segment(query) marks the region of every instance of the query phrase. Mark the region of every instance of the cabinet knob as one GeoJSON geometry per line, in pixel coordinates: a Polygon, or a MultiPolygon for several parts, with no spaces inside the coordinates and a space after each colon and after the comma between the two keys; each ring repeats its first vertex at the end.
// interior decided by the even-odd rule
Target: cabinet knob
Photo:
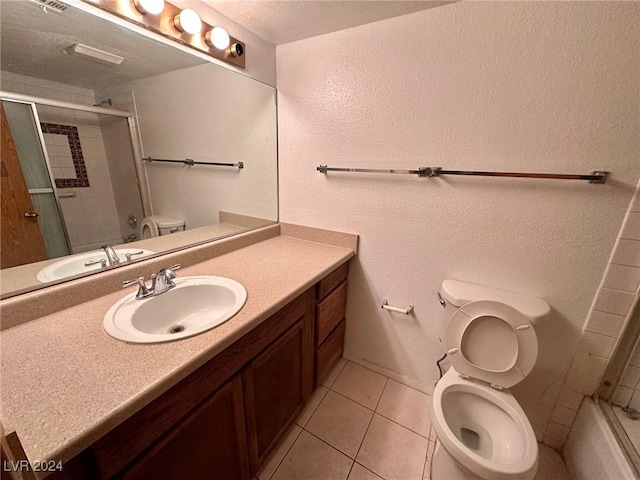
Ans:
{"type": "Polygon", "coordinates": [[[39,214],[34,212],[26,212],[28,213],[24,213],[24,217],[27,218],[35,218],[39,217],[39,214]]]}

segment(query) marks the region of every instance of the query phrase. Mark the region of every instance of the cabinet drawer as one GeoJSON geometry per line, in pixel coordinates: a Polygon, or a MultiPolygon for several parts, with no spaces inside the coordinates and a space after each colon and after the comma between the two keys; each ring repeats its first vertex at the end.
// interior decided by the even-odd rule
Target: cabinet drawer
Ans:
{"type": "Polygon", "coordinates": [[[330,334],[322,345],[316,350],[316,370],[315,375],[316,383],[316,387],[321,384],[323,380],[327,377],[341,357],[343,352],[345,331],[345,321],[342,321],[336,329],[330,334]]]}
{"type": "Polygon", "coordinates": [[[348,261],[330,273],[319,282],[316,287],[316,300],[320,300],[328,294],[333,289],[347,278],[349,266],[348,261]]]}
{"type": "Polygon", "coordinates": [[[343,282],[330,294],[317,305],[317,325],[316,346],[320,345],[330,333],[345,316],[347,292],[347,282],[343,282]]]}

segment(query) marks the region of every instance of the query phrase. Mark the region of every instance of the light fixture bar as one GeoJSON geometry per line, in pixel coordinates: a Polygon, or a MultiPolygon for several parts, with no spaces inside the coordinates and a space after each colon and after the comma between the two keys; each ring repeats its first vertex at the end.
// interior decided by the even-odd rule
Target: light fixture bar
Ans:
{"type": "Polygon", "coordinates": [[[123,57],[92,47],[82,44],[74,44],[63,50],[67,55],[74,56],[89,60],[105,65],[119,65],[124,61],[123,57]]]}
{"type": "Polygon", "coordinates": [[[208,43],[207,38],[211,38],[210,32],[214,27],[202,21],[202,26],[198,33],[189,33],[185,28],[183,32],[177,27],[174,19],[184,11],[165,0],[163,10],[158,14],[146,14],[141,12],[138,7],[144,2],[138,0],[137,4],[132,0],[81,0],[86,3],[116,15],[172,40],[205,53],[212,57],[240,68],[245,68],[245,57],[246,47],[244,43],[230,36],[227,48],[220,49],[213,45],[208,43]]]}

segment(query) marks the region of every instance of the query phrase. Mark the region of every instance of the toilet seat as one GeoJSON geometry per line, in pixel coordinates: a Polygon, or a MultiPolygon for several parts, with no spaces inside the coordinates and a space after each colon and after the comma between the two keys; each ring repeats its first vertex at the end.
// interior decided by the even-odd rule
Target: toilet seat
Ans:
{"type": "Polygon", "coordinates": [[[488,383],[497,388],[509,388],[523,380],[534,367],[537,357],[538,348],[537,337],[529,319],[515,308],[500,302],[488,300],[481,300],[467,303],[458,309],[452,316],[447,324],[443,340],[444,346],[452,366],[461,376],[474,378],[488,383]]]}
{"type": "Polygon", "coordinates": [[[148,217],[143,219],[140,229],[141,233],[140,236],[142,239],[146,239],[160,236],[159,235],[159,229],[157,224],[152,217],[148,217]]]}

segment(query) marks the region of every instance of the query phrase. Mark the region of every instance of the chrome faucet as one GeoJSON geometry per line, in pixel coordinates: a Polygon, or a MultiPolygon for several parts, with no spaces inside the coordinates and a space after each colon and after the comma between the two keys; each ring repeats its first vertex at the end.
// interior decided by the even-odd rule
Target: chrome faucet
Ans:
{"type": "Polygon", "coordinates": [[[152,284],[150,288],[146,285],[144,276],[136,279],[123,282],[123,288],[137,283],[139,287],[135,298],[139,300],[162,294],[176,286],[173,281],[176,277],[175,270],[179,269],[181,265],[177,264],[170,267],[161,269],[157,274],[155,273],[151,275],[152,284]]]}
{"type": "Polygon", "coordinates": [[[119,264],[120,263],[120,259],[111,245],[104,245],[100,248],[105,252],[107,259],[108,263],[110,266],[119,264]]]}
{"type": "Polygon", "coordinates": [[[170,267],[161,269],[158,273],[151,276],[152,281],[152,285],[151,290],[154,296],[159,295],[175,287],[175,283],[172,281],[177,277],[174,271],[180,268],[179,263],[170,267]]]}

